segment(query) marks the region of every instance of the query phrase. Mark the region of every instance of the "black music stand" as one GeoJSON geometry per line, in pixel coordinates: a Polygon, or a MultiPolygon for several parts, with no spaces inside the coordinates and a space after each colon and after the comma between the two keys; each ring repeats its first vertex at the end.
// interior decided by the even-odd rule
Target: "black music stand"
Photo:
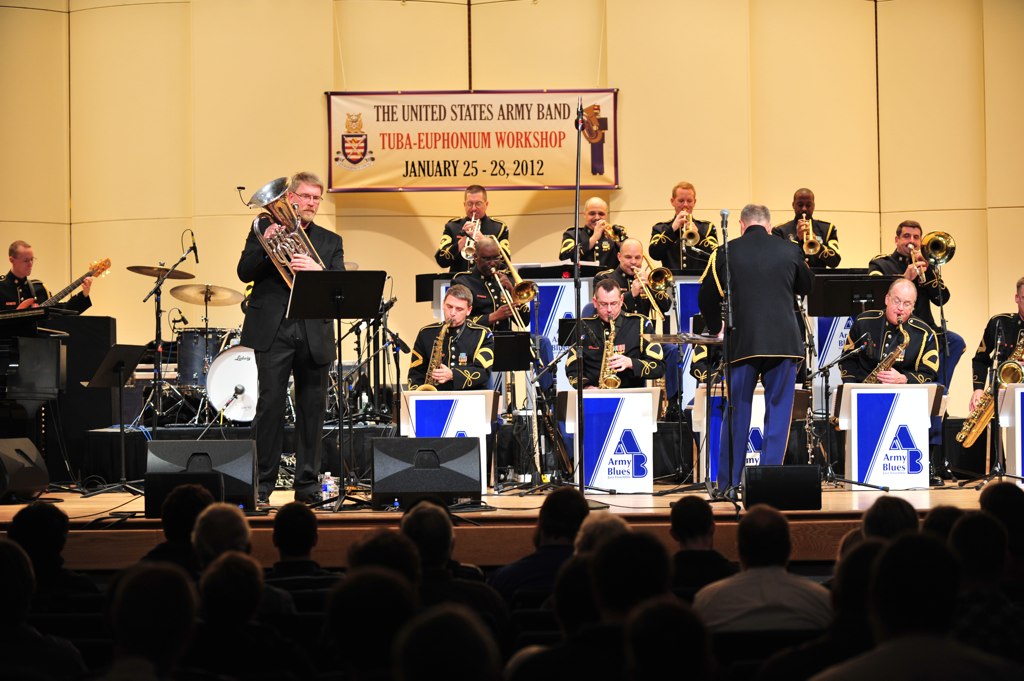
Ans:
{"type": "Polygon", "coordinates": [[[114,345],[110,349],[86,387],[91,388],[118,388],[119,423],[120,475],[119,482],[104,485],[83,495],[84,498],[110,492],[129,492],[135,495],[144,495],[143,489],[135,486],[142,480],[128,481],[126,477],[126,450],[123,408],[124,409],[123,389],[127,378],[131,376],[146,350],[145,346],[135,345],[114,345]]]}
{"type": "MultiPolygon", "coordinates": [[[[494,361],[491,368],[492,372],[499,373],[525,371],[530,368],[532,356],[531,339],[529,332],[494,332],[494,361]]],[[[518,482],[510,485],[502,485],[498,492],[521,488],[527,485],[518,482]]],[[[511,421],[515,424],[515,404],[511,401],[506,406],[511,421]]],[[[522,442],[520,440],[520,449],[526,449],[522,442]]],[[[511,384],[511,375],[505,379],[511,384]]],[[[532,455],[536,456],[539,452],[531,451],[532,455]]],[[[506,388],[511,390],[511,385],[507,384],[506,388]]],[[[533,450],[532,443],[528,449],[533,450]]],[[[531,427],[537,427],[535,422],[531,427]]],[[[534,389],[531,383],[530,388],[534,389]]]]}
{"type": "MultiPolygon", "coordinates": [[[[387,274],[383,271],[302,271],[295,274],[286,314],[287,319],[335,319],[336,359],[340,373],[342,365],[341,321],[374,318],[379,315],[383,290],[387,274]]],[[[358,485],[351,417],[349,423],[349,447],[350,451],[348,474],[352,476],[353,482],[358,485]]],[[[346,460],[342,448],[342,395],[337,401],[337,443],[339,455],[343,464],[346,460]]],[[[320,501],[320,505],[327,505],[336,500],[335,511],[345,499],[361,505],[369,505],[368,501],[351,497],[342,492],[339,497],[320,501]]]]}

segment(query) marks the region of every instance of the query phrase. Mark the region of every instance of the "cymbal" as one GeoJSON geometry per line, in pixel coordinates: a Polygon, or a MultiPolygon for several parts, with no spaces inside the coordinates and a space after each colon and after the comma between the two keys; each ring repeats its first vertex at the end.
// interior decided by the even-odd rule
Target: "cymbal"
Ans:
{"type": "MultiPolygon", "coordinates": [[[[132,272],[156,278],[163,276],[169,271],[170,268],[138,265],[139,266],[129,266],[125,269],[132,272]]],[[[175,270],[166,278],[171,279],[190,279],[195,278],[195,275],[190,273],[179,270],[175,270]]]]}
{"type": "Polygon", "coordinates": [[[243,294],[230,288],[206,284],[202,285],[183,285],[172,288],[170,292],[172,296],[184,302],[198,304],[207,304],[211,306],[223,306],[235,304],[241,302],[244,298],[243,294]]]}
{"type": "Polygon", "coordinates": [[[344,266],[346,271],[355,271],[359,269],[359,263],[352,261],[345,261],[344,266]]]}

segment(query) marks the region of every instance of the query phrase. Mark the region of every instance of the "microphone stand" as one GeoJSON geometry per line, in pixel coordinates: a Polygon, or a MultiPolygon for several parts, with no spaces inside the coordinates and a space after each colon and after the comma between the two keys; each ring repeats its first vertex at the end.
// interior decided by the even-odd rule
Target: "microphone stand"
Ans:
{"type": "MultiPolygon", "coordinates": [[[[727,222],[729,214],[724,208],[721,212],[721,228],[722,242],[719,247],[724,257],[724,295],[721,303],[723,327],[723,335],[721,367],[724,375],[724,384],[727,396],[725,417],[728,436],[727,446],[728,478],[731,484],[725,489],[712,492],[710,476],[706,480],[706,488],[711,502],[725,501],[733,504],[738,515],[739,504],[736,492],[739,482],[732,483],[732,472],[735,454],[733,444],[733,427],[732,418],[734,410],[734,396],[731,383],[730,349],[733,323],[731,300],[731,269],[729,257],[727,222]]],[[[705,417],[710,423],[710,413],[705,417]]]]}
{"type": "Polygon", "coordinates": [[[196,441],[201,440],[218,419],[222,421],[223,415],[229,405],[230,406],[240,396],[244,393],[244,386],[237,385],[233,394],[218,412],[214,419],[209,422],[205,428],[196,439],[196,441]]]}

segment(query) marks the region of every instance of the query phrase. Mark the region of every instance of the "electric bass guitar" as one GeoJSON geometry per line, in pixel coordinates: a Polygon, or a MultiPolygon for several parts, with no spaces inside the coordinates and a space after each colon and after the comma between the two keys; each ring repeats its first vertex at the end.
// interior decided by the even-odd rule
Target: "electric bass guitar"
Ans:
{"type": "Polygon", "coordinates": [[[17,309],[24,309],[32,307],[49,307],[57,304],[81,285],[89,277],[98,277],[108,271],[111,265],[111,260],[108,258],[103,260],[93,262],[90,266],[89,270],[66,287],[50,297],[45,301],[37,305],[36,300],[31,298],[23,301],[19,305],[17,309]]]}

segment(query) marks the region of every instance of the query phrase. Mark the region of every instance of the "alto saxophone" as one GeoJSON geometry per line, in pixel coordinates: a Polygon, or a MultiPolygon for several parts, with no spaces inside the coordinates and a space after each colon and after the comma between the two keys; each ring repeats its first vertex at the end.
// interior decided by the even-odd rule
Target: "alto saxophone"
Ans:
{"type": "Polygon", "coordinates": [[[431,354],[426,371],[425,379],[423,384],[416,388],[417,391],[436,391],[437,380],[433,378],[433,372],[440,366],[447,334],[449,327],[449,322],[445,322],[442,326],[432,348],[431,354]]]}
{"type": "Polygon", "coordinates": [[[886,355],[864,380],[863,383],[875,384],[879,383],[878,374],[882,371],[890,370],[902,354],[909,343],[909,335],[903,328],[902,322],[898,327],[898,332],[903,335],[901,342],[893,351],[886,355]]]}
{"type": "MultiPolygon", "coordinates": [[[[961,443],[967,448],[971,447],[986,429],[994,414],[994,390],[988,390],[979,400],[975,408],[965,420],[961,430],[955,437],[956,441],[961,443]]],[[[1007,360],[1000,364],[997,371],[1000,383],[1019,383],[1024,377],[1024,366],[1021,362],[1024,357],[1024,335],[1020,335],[1012,353],[1007,360]]]]}
{"type": "Polygon", "coordinates": [[[610,322],[610,332],[605,342],[599,374],[599,387],[602,389],[616,389],[620,387],[621,381],[617,374],[609,365],[610,359],[615,354],[615,321],[613,318],[610,322]]]}

